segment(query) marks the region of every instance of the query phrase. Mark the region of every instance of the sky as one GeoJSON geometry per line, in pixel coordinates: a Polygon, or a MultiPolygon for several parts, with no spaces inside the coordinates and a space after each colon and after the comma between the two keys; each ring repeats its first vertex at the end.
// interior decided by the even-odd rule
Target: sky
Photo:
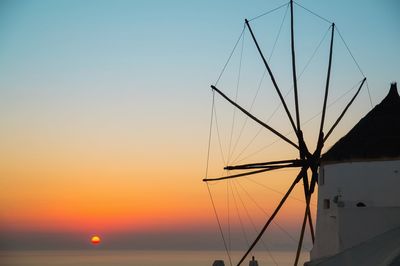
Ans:
{"type": "MultiPolygon", "coordinates": [[[[103,246],[109,248],[179,249],[184,248],[223,248],[206,185],[201,181],[205,176],[212,95],[210,85],[215,83],[243,27],[244,18],[252,18],[287,2],[278,0],[264,1],[177,1],[121,1],[4,1],[0,1],[0,240],[0,249],[32,248],[88,248],[91,234],[103,235],[103,246]]],[[[368,81],[369,92],[364,88],[359,100],[335,133],[329,145],[342,136],[361,118],[386,95],[391,82],[399,80],[400,4],[395,0],[316,1],[298,0],[300,4],[335,22],[368,81]]],[[[332,86],[343,90],[332,91],[333,100],[362,78],[338,37],[338,54],[334,56],[332,86]]],[[[307,22],[296,24],[299,56],[298,67],[304,66],[307,58],[302,52],[311,51],[329,25],[311,19],[307,22]],[[306,26],[315,22],[315,29],[306,26]]],[[[318,75],[312,69],[304,79],[301,110],[307,118],[319,111],[322,101],[314,98],[323,91],[310,85],[313,78],[323,83],[326,73],[326,59],[318,60],[325,68],[313,67],[324,74],[318,75]]],[[[295,199],[279,220],[291,234],[296,234],[298,215],[304,211],[295,199]]],[[[237,49],[220,82],[223,90],[232,96],[234,92],[228,90],[229,81],[236,80],[239,54],[237,49]]],[[[268,20],[261,18],[252,24],[269,52],[276,36],[268,33],[268,20]]],[[[265,184],[278,191],[285,191],[294,173],[282,171],[275,174],[265,184]]],[[[290,54],[278,49],[271,62],[277,72],[291,71],[285,62],[290,54]]],[[[262,69],[243,60],[242,80],[255,81],[262,69]]],[[[272,112],[276,95],[271,90],[265,92],[264,101],[254,112],[272,112]]],[[[268,150],[266,160],[292,155],[281,142],[268,150]]],[[[270,209],[281,196],[254,192],[270,209]]],[[[217,142],[212,142],[210,174],[218,173],[213,171],[219,147],[217,142]]],[[[282,112],[272,122],[280,130],[287,130],[287,123],[282,112]]],[[[221,107],[221,117],[226,114],[231,124],[231,108],[218,97],[217,102],[221,107]]],[[[246,60],[258,60],[247,34],[246,60]]],[[[218,196],[218,186],[214,186],[216,206],[221,209],[226,196],[218,196]]],[[[277,79],[290,88],[290,74],[284,74],[277,79]]],[[[276,29],[285,9],[272,18],[276,29]]],[[[260,225],[265,220],[265,214],[256,213],[254,217],[260,225]]],[[[282,238],[274,227],[270,234],[275,241],[282,238]]],[[[291,246],[283,240],[278,243],[279,249],[291,246]]],[[[306,18],[304,11],[297,7],[299,19],[306,18]]],[[[265,135],[259,142],[274,140],[270,135],[265,135]]],[[[338,107],[327,122],[337,117],[338,107]]],[[[232,231],[239,231],[237,224],[232,226],[232,231]]],[[[256,130],[249,121],[249,130],[256,130]]],[[[294,197],[301,197],[301,190],[294,197]]],[[[228,196],[232,202],[235,196],[228,196]]]]}

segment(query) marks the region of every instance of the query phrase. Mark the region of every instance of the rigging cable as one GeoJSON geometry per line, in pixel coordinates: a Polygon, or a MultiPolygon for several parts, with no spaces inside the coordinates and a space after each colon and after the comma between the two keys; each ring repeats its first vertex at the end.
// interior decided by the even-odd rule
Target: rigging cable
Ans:
{"type": "MultiPolygon", "coordinates": [[[[273,55],[276,47],[277,42],[280,36],[285,19],[288,11],[289,6],[288,2],[281,24],[274,42],[274,44],[269,57],[268,61],[271,61],[273,55]]],[[[255,95],[252,101],[249,111],[250,112],[252,111],[254,104],[262,85],[262,83],[266,75],[267,71],[266,69],[265,69],[261,78],[258,84],[258,87],[255,95]]],[[[238,137],[236,141],[233,149],[232,153],[233,155],[236,150],[236,148],[243,133],[243,132],[248,120],[248,117],[246,117],[244,122],[242,126],[238,137]]],[[[238,158],[236,157],[234,161],[238,158]]]]}
{"type": "Polygon", "coordinates": [[[348,51],[359,70],[363,77],[366,77],[360,67],[358,63],[352,53],[344,39],[339,30],[337,26],[336,27],[335,29],[336,31],[339,35],[341,39],[345,45],[345,46],[347,50],[348,51]]]}
{"type": "MultiPolygon", "coordinates": [[[[245,31],[242,35],[242,42],[240,56],[238,74],[236,88],[235,98],[235,102],[237,102],[239,88],[241,75],[242,64],[244,45],[244,41],[245,31]]],[[[230,136],[229,145],[227,162],[228,164],[230,163],[232,143],[233,132],[234,130],[236,113],[237,109],[236,107],[233,107],[233,113],[231,129],[230,136]]]]}
{"type": "MultiPolygon", "coordinates": [[[[212,205],[217,222],[224,245],[230,264],[232,266],[232,262],[230,254],[228,250],[226,241],[223,232],[221,224],[219,218],[214,201],[211,192],[208,182],[206,182],[208,193],[209,194],[212,205]]],[[[209,164],[210,150],[211,142],[213,119],[215,102],[214,101],[215,97],[215,93],[213,90],[213,98],[212,103],[210,125],[209,136],[208,147],[206,165],[206,171],[205,175],[207,179],[208,173],[209,164]]]]}
{"type": "MultiPolygon", "coordinates": [[[[257,202],[244,187],[240,184],[238,184],[241,189],[245,192],[248,197],[255,205],[255,206],[267,216],[270,217],[270,214],[261,207],[257,202]]],[[[292,235],[275,221],[275,219],[271,221],[284,233],[295,243],[297,244],[298,242],[292,235]]]]}
{"type": "MultiPolygon", "coordinates": [[[[241,227],[242,233],[244,237],[248,247],[249,245],[250,247],[250,243],[248,239],[244,225],[240,214],[239,209],[235,195],[234,191],[235,190],[231,189],[231,191],[235,206],[237,214],[241,227]]],[[[236,181],[232,179],[234,187],[236,187],[236,186],[234,182],[236,181]]],[[[232,184],[231,187],[232,188],[232,184]]]]}
{"type": "MultiPolygon", "coordinates": [[[[252,225],[254,230],[257,235],[258,231],[258,230],[253,220],[250,215],[248,210],[245,205],[243,200],[237,188],[236,183],[240,186],[242,186],[237,182],[236,182],[235,181],[234,185],[236,192],[237,193],[243,207],[247,215],[248,219],[252,225]]],[[[260,239],[261,242],[266,250],[268,254],[271,258],[275,265],[278,265],[268,246],[263,239],[260,239]]]]}
{"type": "MultiPolygon", "coordinates": [[[[254,153],[253,153],[246,157],[239,160],[240,156],[246,151],[255,140],[264,128],[260,127],[260,129],[250,141],[244,148],[236,157],[234,160],[235,164],[246,159],[262,151],[266,148],[279,141],[279,139],[265,146],[254,153]]],[[[315,56],[317,52],[321,46],[332,26],[329,26],[329,27],[324,34],[322,38],[314,50],[312,54],[305,65],[300,73],[297,78],[297,81],[299,81],[306,70],[315,56]]],[[[270,121],[280,108],[282,104],[280,103],[279,103],[267,120],[267,124],[270,121]]],[[[293,89],[293,84],[292,86],[287,92],[284,97],[285,98],[288,96],[293,89]]]]}
{"type": "Polygon", "coordinates": [[[330,24],[332,24],[332,22],[325,18],[321,16],[307,8],[303,6],[295,1],[293,1],[294,3],[305,10],[319,18],[330,24]]]}
{"type": "Polygon", "coordinates": [[[224,245],[229,261],[231,266],[232,266],[232,262],[229,250],[228,249],[227,245],[223,232],[221,224],[218,216],[214,202],[209,186],[207,182],[207,187],[212,204],[214,211],[214,213],[216,217],[218,224],[221,236],[223,240],[224,245]]]}
{"type": "Polygon", "coordinates": [[[230,195],[229,189],[230,185],[230,180],[229,180],[226,182],[227,186],[227,214],[228,232],[228,250],[231,251],[231,236],[230,219],[230,199],[229,195],[230,195]]]}
{"type": "MultiPolygon", "coordinates": [[[[348,45],[345,41],[337,26],[336,26],[335,30],[336,30],[345,46],[350,55],[351,56],[359,71],[362,75],[364,77],[366,77],[363,72],[357,61],[350,50],[348,45]]],[[[366,83],[368,94],[371,107],[372,110],[373,106],[373,105],[371,97],[370,90],[368,84],[368,80],[366,80],[366,83]]]]}
{"type": "Polygon", "coordinates": [[[216,109],[214,102],[215,100],[214,94],[216,93],[213,90],[213,107],[214,117],[216,124],[216,128],[218,139],[220,151],[223,163],[226,164],[225,157],[223,151],[222,144],[219,131],[218,121],[216,109]]]}
{"type": "MultiPolygon", "coordinates": [[[[289,3],[286,3],[270,11],[264,13],[248,21],[254,20],[258,18],[273,12],[285,6],[287,6],[283,20],[282,20],[278,34],[275,40],[273,48],[271,52],[270,61],[274,51],[274,50],[282,29],[283,23],[285,19],[289,5],[289,3]]],[[[215,84],[216,86],[219,81],[227,66],[234,52],[235,51],[240,40],[243,36],[245,31],[245,24],[241,33],[235,44],[233,49],[230,54],[230,55],[223,68],[215,84]]],[[[299,80],[302,75],[310,63],[321,45],[327,34],[331,26],[329,28],[315,50],[296,80],[299,80]]],[[[240,156],[251,144],[260,133],[263,129],[260,129],[253,138],[250,142],[235,159],[234,161],[238,160],[240,156]]],[[[236,142],[233,150],[235,150],[238,142],[242,134],[243,129],[246,123],[246,119],[236,142]]],[[[275,114],[280,108],[281,104],[280,103],[268,119],[269,122],[275,114]]],[[[258,92],[265,74],[265,70],[263,76],[259,84],[259,87],[256,93],[256,96],[258,95],[258,92]]],[[[298,4],[300,6],[316,16],[318,15],[302,6],[298,4]]],[[[288,94],[292,91],[293,87],[286,93],[285,98],[286,98],[288,94]]],[[[256,97],[253,100],[251,107],[252,109],[256,97]]],[[[228,156],[228,162],[230,157],[230,150],[228,156]]],[[[242,50],[241,57],[243,52],[243,45],[242,46],[242,50]]],[[[242,45],[244,41],[244,37],[242,40],[242,45]]],[[[228,148],[231,149],[231,143],[228,148]]],[[[327,20],[319,16],[321,18],[327,21],[327,20]]],[[[240,62],[241,65],[241,59],[240,62]]]]}
{"type": "Polygon", "coordinates": [[[218,77],[218,78],[214,84],[214,86],[217,86],[218,83],[226,68],[236,48],[239,42],[242,37],[243,33],[244,35],[245,27],[246,27],[244,23],[243,25],[243,28],[240,35],[239,36],[239,37],[236,42],[223,68],[218,77]]]}
{"type": "MultiPolygon", "coordinates": [[[[360,81],[359,81],[355,84],[348,90],[344,93],[338,97],[333,101],[329,104],[327,105],[327,109],[328,109],[335,104],[345,96],[348,94],[361,84],[362,80],[360,81]]],[[[321,114],[321,112],[319,112],[304,122],[304,125],[308,124],[310,122],[321,114]]]]}
{"type": "MultiPolygon", "coordinates": [[[[268,144],[262,147],[256,151],[243,158],[240,160],[236,161],[236,163],[238,163],[251,157],[261,152],[281,140],[280,138],[276,138],[275,140],[268,144]]],[[[359,85],[362,81],[363,80],[359,81],[354,85],[347,91],[343,94],[337,98],[331,103],[327,105],[327,109],[328,109],[336,103],[355,88],[358,84],[359,85]]],[[[317,117],[321,114],[321,111],[316,114],[301,124],[303,126],[307,125],[308,123],[317,117]]],[[[288,132],[288,133],[283,136],[288,136],[294,133],[291,131],[288,132]]]]}
{"type": "MultiPolygon", "coordinates": [[[[328,109],[335,104],[346,95],[353,90],[354,90],[354,88],[362,82],[362,81],[363,80],[359,81],[354,85],[347,91],[343,94],[337,98],[331,103],[327,105],[327,109],[328,109]]],[[[276,137],[275,141],[272,142],[264,146],[255,152],[240,160],[238,162],[242,161],[250,157],[255,155],[276,143],[280,141],[280,139],[276,137]]],[[[321,111],[316,114],[301,124],[303,126],[307,125],[310,122],[321,114],[321,111]]],[[[288,136],[292,134],[294,133],[290,131],[284,136],[288,136]]]]}
{"type": "Polygon", "coordinates": [[[367,89],[369,97],[371,108],[372,109],[373,108],[373,104],[372,101],[369,87],[368,82],[368,80],[366,80],[367,89]]]}
{"type": "MultiPolygon", "coordinates": [[[[249,177],[244,177],[248,180],[266,189],[276,193],[283,196],[286,193],[284,193],[280,191],[267,186],[254,180],[249,177]]],[[[299,202],[304,203],[306,201],[293,196],[289,196],[288,198],[291,199],[293,199],[299,202]]],[[[310,205],[315,206],[317,206],[314,203],[310,202],[310,205]]]]}
{"type": "Polygon", "coordinates": [[[289,2],[288,2],[284,4],[283,3],[280,7],[279,5],[278,7],[263,13],[253,18],[248,20],[250,22],[264,16],[273,12],[280,9],[281,8],[289,4],[289,2]]]}

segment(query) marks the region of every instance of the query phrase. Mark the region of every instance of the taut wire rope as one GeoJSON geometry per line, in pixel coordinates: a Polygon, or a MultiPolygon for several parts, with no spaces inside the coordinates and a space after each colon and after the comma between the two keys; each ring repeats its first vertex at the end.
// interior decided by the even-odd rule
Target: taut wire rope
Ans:
{"type": "MultiPolygon", "coordinates": [[[[232,195],[236,210],[237,214],[240,224],[243,236],[244,236],[247,246],[251,245],[250,244],[250,240],[249,242],[246,231],[241,217],[239,209],[236,198],[234,191],[234,189],[231,189],[231,191],[232,195]]],[[[237,187],[236,186],[233,180],[233,187],[237,187]]]]}
{"type": "MultiPolygon", "coordinates": [[[[255,232],[256,233],[258,233],[258,231],[257,227],[254,222],[248,210],[245,205],[243,200],[242,197],[241,197],[236,185],[237,182],[235,182],[234,185],[235,190],[238,195],[239,199],[248,218],[248,219],[252,225],[255,232]]],[[[278,265],[268,246],[262,238],[261,241],[268,254],[271,258],[275,265],[278,265]]],[[[239,182],[238,184],[240,186],[241,186],[239,182]]]]}
{"type": "Polygon", "coordinates": [[[369,98],[371,107],[371,110],[373,108],[373,104],[372,101],[369,87],[368,80],[366,80],[366,82],[368,93],[369,98]]]}
{"type": "Polygon", "coordinates": [[[228,232],[228,250],[231,251],[231,236],[230,219],[230,196],[229,198],[230,192],[229,188],[230,186],[230,181],[229,179],[226,183],[227,187],[227,214],[228,232]]]}
{"type": "MultiPolygon", "coordinates": [[[[299,81],[306,70],[315,56],[320,47],[325,39],[331,27],[331,25],[326,31],[310,57],[300,73],[297,78],[297,81],[299,81]]],[[[245,159],[243,159],[239,160],[240,156],[246,151],[255,140],[264,128],[260,127],[260,128],[253,138],[250,141],[235,158],[232,162],[236,163],[241,161],[245,159]]],[[[279,103],[267,120],[267,124],[270,121],[277,112],[282,105],[283,104],[279,103]]],[[[291,87],[286,93],[284,97],[286,100],[286,98],[290,93],[293,89],[293,84],[291,87]]]]}
{"type": "MultiPolygon", "coordinates": [[[[206,182],[208,192],[212,205],[214,213],[215,216],[218,224],[219,229],[224,245],[230,264],[232,266],[232,262],[230,254],[228,250],[227,244],[225,238],[222,228],[221,224],[212,195],[208,182],[206,182]]],[[[215,92],[213,91],[212,107],[211,114],[210,125],[209,134],[208,147],[206,165],[206,169],[205,176],[207,179],[208,175],[209,165],[210,149],[211,145],[212,129],[214,112],[214,108],[215,102],[214,103],[215,96],[215,92]]]]}
{"type": "Polygon", "coordinates": [[[283,7],[289,4],[289,2],[286,3],[281,5],[276,8],[273,9],[263,13],[253,18],[248,20],[250,22],[266,15],[278,10],[283,7]]]}
{"type": "Polygon", "coordinates": [[[220,151],[223,163],[226,164],[225,156],[224,155],[222,145],[221,139],[219,131],[218,121],[216,108],[214,102],[215,102],[215,98],[214,96],[215,92],[213,90],[213,106],[214,118],[216,122],[216,128],[218,139],[220,151]]]}
{"type": "Polygon", "coordinates": [[[296,5],[302,8],[315,16],[330,24],[332,24],[332,22],[325,18],[321,16],[307,8],[303,6],[295,1],[293,1],[296,5]]]}
{"type": "MultiPolygon", "coordinates": [[[[281,23],[273,46],[269,57],[268,61],[271,61],[273,55],[276,47],[277,42],[280,36],[282,29],[287,13],[289,6],[289,4],[287,4],[287,8],[286,9],[281,23]]],[[[258,84],[257,90],[251,104],[249,111],[250,112],[252,111],[255,101],[261,88],[262,83],[266,75],[267,71],[266,69],[265,69],[261,78],[258,84]]],[[[236,148],[243,133],[243,132],[248,120],[248,117],[246,117],[239,134],[237,138],[233,149],[232,154],[233,155],[236,150],[236,148]]],[[[234,161],[237,159],[236,157],[234,161]]]]}
{"type": "MultiPolygon", "coordinates": [[[[360,66],[355,58],[348,45],[345,41],[337,26],[336,26],[335,30],[337,31],[341,39],[350,55],[351,56],[359,71],[362,75],[364,77],[366,77],[360,66]]],[[[371,97],[370,89],[368,84],[368,80],[366,80],[366,83],[368,94],[371,107],[372,110],[373,106],[373,105],[371,97]]]]}
{"type": "MultiPolygon", "coordinates": [[[[270,217],[270,213],[264,210],[264,208],[260,206],[260,205],[250,194],[240,183],[238,183],[239,187],[244,191],[247,196],[253,203],[257,208],[267,216],[270,217]]],[[[271,221],[274,224],[278,227],[278,229],[282,231],[287,237],[293,241],[293,243],[297,243],[298,241],[285,229],[277,222],[276,223],[275,219],[271,221]]]]}
{"type": "MultiPolygon", "coordinates": [[[[247,159],[261,152],[267,148],[280,141],[282,139],[276,138],[275,140],[268,144],[262,147],[256,151],[237,161],[235,162],[238,163],[247,159]]],[[[328,109],[338,102],[341,99],[351,91],[355,89],[354,88],[362,82],[362,81],[363,80],[359,81],[354,85],[347,91],[337,98],[331,103],[327,105],[327,109],[328,109]]],[[[317,117],[321,114],[321,111],[319,112],[301,124],[303,126],[307,125],[308,123],[317,117]]],[[[283,136],[288,136],[294,133],[290,131],[288,133],[283,136]]]]}
{"type": "MultiPolygon", "coordinates": [[[[242,42],[240,54],[239,65],[237,81],[236,86],[235,98],[235,102],[237,102],[239,88],[240,82],[241,73],[242,65],[243,54],[244,46],[245,32],[243,32],[242,37],[242,42]]],[[[235,121],[237,108],[235,107],[233,107],[233,114],[231,128],[230,136],[228,154],[227,161],[228,165],[230,163],[232,143],[233,131],[234,131],[235,121]]]]}
{"type": "Polygon", "coordinates": [[[350,54],[358,69],[364,78],[365,76],[357,61],[356,60],[344,39],[337,26],[336,25],[335,29],[337,33],[338,33],[346,48],[349,53],[350,54]]]}
{"type": "Polygon", "coordinates": [[[236,42],[228,58],[228,59],[224,65],[223,68],[220,73],[215,83],[214,82],[214,86],[218,86],[217,85],[225,70],[234,52],[235,51],[238,44],[244,33],[245,29],[245,24],[243,24],[243,28],[239,36],[239,37],[236,42]]]}
{"type": "MultiPolygon", "coordinates": [[[[261,183],[256,181],[249,177],[246,177],[244,178],[266,189],[276,193],[276,194],[282,195],[286,194],[278,190],[272,188],[261,183]]],[[[289,196],[288,199],[293,199],[299,202],[304,203],[306,201],[293,196],[289,196]]],[[[310,205],[315,206],[315,204],[311,203],[310,204],[310,205]]]]}

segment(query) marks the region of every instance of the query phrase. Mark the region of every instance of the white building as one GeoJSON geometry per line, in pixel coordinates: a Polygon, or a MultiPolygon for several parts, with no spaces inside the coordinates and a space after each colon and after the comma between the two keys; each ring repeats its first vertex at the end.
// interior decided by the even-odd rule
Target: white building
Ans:
{"type": "Polygon", "coordinates": [[[388,94],[383,101],[372,110],[345,136],[336,143],[322,158],[318,183],[318,203],[315,244],[311,252],[311,261],[305,265],[400,265],[400,99],[397,89],[396,83],[393,83],[388,94]]]}

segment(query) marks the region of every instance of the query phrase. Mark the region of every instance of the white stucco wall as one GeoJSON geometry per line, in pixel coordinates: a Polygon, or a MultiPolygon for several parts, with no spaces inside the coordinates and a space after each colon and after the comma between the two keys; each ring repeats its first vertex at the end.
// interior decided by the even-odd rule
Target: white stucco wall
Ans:
{"type": "Polygon", "coordinates": [[[399,265],[400,259],[400,226],[397,229],[390,230],[357,246],[347,249],[342,252],[330,257],[313,260],[304,264],[304,266],[353,266],[357,265],[368,266],[394,266],[399,265]]]}
{"type": "Polygon", "coordinates": [[[316,226],[316,240],[311,255],[311,259],[315,259],[336,254],[346,249],[393,228],[400,225],[400,160],[393,160],[389,161],[355,162],[322,165],[320,169],[318,196],[318,206],[316,226]],[[357,204],[365,205],[365,207],[357,207],[357,204]]]}
{"type": "Polygon", "coordinates": [[[350,248],[390,230],[400,227],[400,207],[370,207],[360,208],[354,207],[352,208],[338,208],[339,250],[340,252],[346,249],[350,248]]]}

